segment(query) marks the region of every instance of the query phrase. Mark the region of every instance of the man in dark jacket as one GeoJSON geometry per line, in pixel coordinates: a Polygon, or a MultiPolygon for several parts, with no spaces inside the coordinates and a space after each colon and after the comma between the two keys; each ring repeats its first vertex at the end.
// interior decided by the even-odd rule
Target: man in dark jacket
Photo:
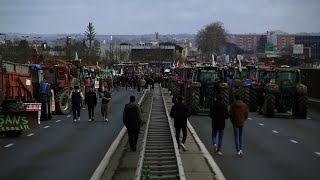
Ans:
{"type": "Polygon", "coordinates": [[[123,115],[123,122],[127,129],[128,133],[130,148],[134,151],[136,151],[136,146],[140,129],[141,121],[142,121],[141,112],[140,106],[136,103],[135,102],[135,96],[131,96],[130,99],[130,103],[126,104],[124,108],[123,115]]]}
{"type": "Polygon", "coordinates": [[[94,108],[97,104],[97,96],[95,92],[93,91],[93,87],[90,87],[89,91],[85,94],[85,104],[89,105],[88,106],[89,122],[93,121],[94,119],[94,108]]]}
{"type": "Polygon", "coordinates": [[[239,156],[241,156],[243,154],[242,149],[242,136],[243,128],[244,124],[248,117],[248,108],[246,104],[241,100],[239,95],[234,95],[235,101],[231,104],[230,109],[230,119],[233,125],[233,129],[234,133],[235,143],[237,154],[239,156]]]}
{"type": "Polygon", "coordinates": [[[176,131],[176,139],[178,146],[179,150],[181,145],[183,151],[186,151],[184,144],[186,140],[187,132],[187,118],[191,116],[191,114],[188,108],[182,101],[183,101],[183,97],[178,95],[176,104],[173,105],[171,111],[170,110],[170,115],[174,120],[174,124],[176,131]],[[180,130],[182,130],[183,136],[182,141],[180,144],[180,130]]]}
{"type": "Polygon", "coordinates": [[[213,104],[210,108],[209,116],[212,118],[212,139],[214,150],[214,152],[218,154],[218,155],[222,155],[221,148],[222,148],[223,140],[223,136],[225,125],[225,121],[228,117],[228,112],[227,107],[223,104],[221,96],[217,96],[216,99],[213,104]],[[218,146],[216,139],[217,133],[219,133],[219,139],[218,146]]]}
{"type": "Polygon", "coordinates": [[[71,101],[72,105],[72,109],[73,113],[74,122],[80,121],[81,104],[84,98],[82,92],[80,92],[80,90],[79,86],[74,86],[74,88],[75,90],[70,93],[69,97],[71,101]]]}

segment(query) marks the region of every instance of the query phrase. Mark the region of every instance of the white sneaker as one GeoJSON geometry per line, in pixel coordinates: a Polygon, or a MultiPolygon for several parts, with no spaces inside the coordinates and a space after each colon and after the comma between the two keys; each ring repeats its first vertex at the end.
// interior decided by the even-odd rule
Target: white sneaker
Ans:
{"type": "Polygon", "coordinates": [[[242,157],[243,153],[242,150],[240,150],[240,154],[242,157]]]}
{"type": "Polygon", "coordinates": [[[77,119],[74,119],[74,122],[77,122],[77,119]]]}
{"type": "Polygon", "coordinates": [[[93,120],[89,119],[88,121],[91,122],[93,120]]]}
{"type": "Polygon", "coordinates": [[[217,152],[218,155],[222,155],[222,153],[219,149],[217,152]]]}
{"type": "Polygon", "coordinates": [[[180,143],[180,145],[183,151],[185,152],[186,150],[186,148],[183,143],[180,143]]]}
{"type": "Polygon", "coordinates": [[[78,122],[80,122],[80,117],[78,117],[78,122]]]}
{"type": "Polygon", "coordinates": [[[218,149],[217,144],[214,144],[213,147],[215,153],[216,153],[218,149]]]}
{"type": "Polygon", "coordinates": [[[105,121],[108,122],[108,118],[105,118],[105,121]]]}
{"type": "Polygon", "coordinates": [[[236,155],[238,156],[242,156],[242,151],[240,151],[242,150],[238,151],[236,155]]]}

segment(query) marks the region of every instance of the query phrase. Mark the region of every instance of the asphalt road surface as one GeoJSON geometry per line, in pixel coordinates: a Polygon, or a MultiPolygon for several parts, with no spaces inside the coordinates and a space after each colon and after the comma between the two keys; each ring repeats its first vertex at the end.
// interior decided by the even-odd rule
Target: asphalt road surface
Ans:
{"type": "Polygon", "coordinates": [[[41,122],[41,128],[32,130],[24,131],[21,137],[13,139],[13,138],[0,137],[0,159],[1,164],[0,173],[0,179],[7,180],[7,179],[14,180],[41,180],[45,179],[48,180],[67,179],[88,180],[92,175],[112,143],[119,133],[123,126],[122,117],[122,111],[125,104],[129,102],[129,97],[135,94],[137,103],[142,95],[135,90],[126,90],[120,87],[120,90],[112,95],[109,117],[109,122],[105,122],[102,118],[100,111],[100,100],[95,110],[95,121],[88,123],[88,113],[86,107],[81,112],[81,122],[73,123],[73,117],[69,115],[54,115],[52,120],[41,122]]]}
{"type": "Polygon", "coordinates": [[[287,114],[283,114],[275,118],[266,118],[256,113],[250,113],[249,116],[250,117],[245,126],[244,131],[243,151],[244,153],[243,157],[237,157],[234,142],[232,126],[228,119],[224,133],[224,144],[222,149],[223,155],[214,155],[211,138],[211,119],[207,116],[192,116],[189,120],[200,138],[220,168],[226,179],[231,180],[281,180],[288,179],[292,180],[313,179],[320,179],[320,113],[319,108],[311,107],[307,119],[294,119],[287,114]]]}

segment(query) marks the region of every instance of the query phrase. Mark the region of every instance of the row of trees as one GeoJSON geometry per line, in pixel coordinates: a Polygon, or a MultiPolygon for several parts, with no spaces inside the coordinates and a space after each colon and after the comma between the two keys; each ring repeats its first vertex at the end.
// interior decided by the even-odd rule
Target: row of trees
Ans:
{"type": "Polygon", "coordinates": [[[52,47],[49,47],[47,43],[43,42],[35,41],[30,44],[28,41],[24,40],[17,39],[13,40],[8,40],[3,44],[0,45],[0,54],[4,60],[16,62],[21,63],[26,63],[30,62],[33,50],[36,46],[38,51],[41,55],[44,61],[48,60],[63,59],[74,59],[77,51],[78,57],[82,59],[85,64],[92,64],[100,60],[100,42],[94,39],[96,34],[94,27],[90,22],[85,32],[85,39],[82,41],[76,41],[75,39],[71,40],[67,35],[66,39],[57,39],[52,47]],[[46,46],[44,47],[44,43],[46,46]],[[51,53],[48,52],[51,51],[51,53]]]}

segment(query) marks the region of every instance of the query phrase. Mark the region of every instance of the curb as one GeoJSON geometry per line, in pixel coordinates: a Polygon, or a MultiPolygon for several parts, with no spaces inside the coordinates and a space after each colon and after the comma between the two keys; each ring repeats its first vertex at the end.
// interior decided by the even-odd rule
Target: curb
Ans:
{"type": "MultiPolygon", "coordinates": [[[[124,125],[117,137],[113,142],[102,160],[90,179],[91,180],[100,180],[105,170],[109,163],[111,158],[113,155],[115,151],[118,147],[120,143],[121,140],[125,134],[127,130],[125,126],[124,125]]],[[[146,90],[140,99],[138,103],[139,105],[142,103],[146,96],[146,93],[150,90],[146,90]]]]}
{"type": "Polygon", "coordinates": [[[226,180],[226,179],[218,166],[206,148],[200,139],[192,126],[188,119],[187,124],[188,122],[188,128],[193,136],[203,155],[207,161],[209,165],[215,174],[216,174],[215,177],[217,180],[226,180]]]}

